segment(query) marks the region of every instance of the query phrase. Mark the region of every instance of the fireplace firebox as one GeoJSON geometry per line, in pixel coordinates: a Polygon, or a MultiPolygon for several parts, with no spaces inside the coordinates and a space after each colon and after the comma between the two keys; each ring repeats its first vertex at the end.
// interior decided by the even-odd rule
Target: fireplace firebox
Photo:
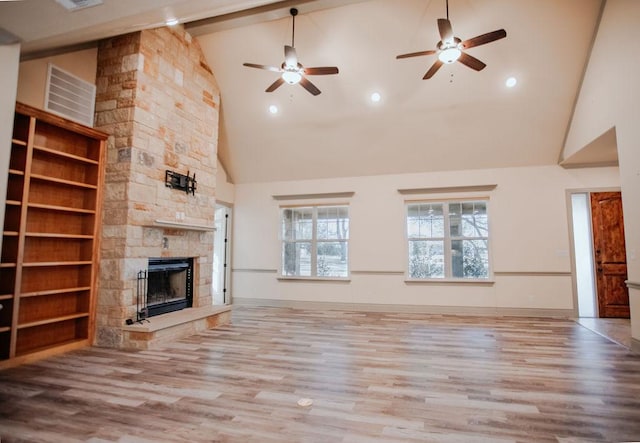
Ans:
{"type": "Polygon", "coordinates": [[[150,317],[191,307],[193,303],[193,258],[150,258],[147,270],[143,270],[138,273],[137,320],[140,321],[150,317]]]}

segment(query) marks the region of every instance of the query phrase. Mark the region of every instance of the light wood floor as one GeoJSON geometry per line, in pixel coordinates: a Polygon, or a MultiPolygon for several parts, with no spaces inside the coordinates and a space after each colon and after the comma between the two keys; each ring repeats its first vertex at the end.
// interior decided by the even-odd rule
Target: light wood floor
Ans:
{"type": "Polygon", "coordinates": [[[424,442],[614,442],[640,440],[640,356],[569,320],[471,317],[320,311],[244,307],[233,310],[233,324],[173,343],[159,351],[128,352],[91,348],[0,372],[0,434],[2,443],[18,441],[39,442],[424,442]],[[301,407],[296,402],[304,397],[314,400],[311,406],[301,407]]]}
{"type": "Polygon", "coordinates": [[[629,349],[632,347],[631,324],[630,319],[626,318],[577,318],[575,321],[581,325],[629,349]]]}

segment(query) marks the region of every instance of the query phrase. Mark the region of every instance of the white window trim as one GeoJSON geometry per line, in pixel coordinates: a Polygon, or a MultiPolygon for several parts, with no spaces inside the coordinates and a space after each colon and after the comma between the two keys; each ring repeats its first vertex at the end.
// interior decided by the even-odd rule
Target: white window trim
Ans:
{"type": "Polygon", "coordinates": [[[350,263],[351,257],[351,252],[349,249],[350,233],[348,239],[317,240],[317,209],[323,207],[346,207],[348,212],[349,222],[349,231],[351,226],[351,209],[348,203],[340,202],[342,203],[327,203],[315,204],[311,203],[291,205],[283,205],[279,207],[279,239],[280,255],[277,281],[297,281],[320,282],[351,282],[351,268],[350,263]],[[292,276],[284,275],[284,266],[282,255],[282,249],[284,241],[282,234],[283,210],[288,209],[295,209],[298,208],[312,208],[312,223],[313,227],[311,240],[301,240],[301,242],[311,242],[311,260],[310,264],[312,272],[317,272],[317,248],[318,242],[346,242],[348,253],[346,262],[347,270],[347,275],[344,277],[310,275],[312,276],[292,276]]]}
{"type": "Polygon", "coordinates": [[[405,282],[409,284],[419,283],[430,284],[444,283],[449,284],[493,285],[495,282],[493,267],[492,244],[492,227],[490,205],[490,198],[487,196],[477,197],[469,196],[467,197],[462,197],[435,199],[417,199],[405,200],[404,205],[404,232],[405,240],[404,244],[405,254],[405,282]],[[451,240],[459,238],[470,239],[465,237],[454,237],[450,236],[450,228],[448,216],[449,204],[457,202],[475,202],[480,201],[486,202],[487,212],[489,214],[487,246],[488,250],[488,269],[487,278],[473,278],[451,277],[451,240]],[[444,253],[446,262],[444,278],[415,278],[410,276],[409,259],[409,243],[412,239],[409,238],[407,218],[408,220],[408,209],[409,205],[418,204],[443,204],[443,211],[446,206],[444,213],[445,224],[444,229],[449,235],[444,237],[444,253]]]}

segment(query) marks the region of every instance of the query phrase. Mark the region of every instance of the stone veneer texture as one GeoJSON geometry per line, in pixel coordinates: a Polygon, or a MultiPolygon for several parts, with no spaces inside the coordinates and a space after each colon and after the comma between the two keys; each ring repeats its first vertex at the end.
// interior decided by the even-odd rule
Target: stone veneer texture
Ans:
{"type": "Polygon", "coordinates": [[[219,105],[219,90],[213,74],[207,65],[199,45],[182,27],[147,30],[105,40],[100,43],[98,53],[96,112],[96,127],[112,135],[108,141],[103,213],[103,226],[100,280],[96,314],[96,345],[118,347],[126,346],[121,329],[127,319],[136,317],[137,272],[147,268],[148,257],[195,257],[194,307],[212,305],[211,292],[213,233],[183,229],[165,229],[153,226],[155,219],[175,221],[179,212],[185,215],[179,222],[212,226],[214,217],[219,105]],[[197,184],[196,196],[165,187],[165,170],[196,174],[197,184]]]}

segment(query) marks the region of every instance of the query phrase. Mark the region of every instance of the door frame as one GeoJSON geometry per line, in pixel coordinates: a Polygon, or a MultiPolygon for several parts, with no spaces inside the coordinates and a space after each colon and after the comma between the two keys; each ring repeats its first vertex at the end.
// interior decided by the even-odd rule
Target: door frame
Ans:
{"type": "MultiPolygon", "coordinates": [[[[227,239],[225,252],[226,258],[226,266],[224,279],[223,302],[224,305],[231,305],[233,301],[232,298],[232,254],[233,222],[234,204],[220,200],[216,200],[215,205],[217,209],[218,205],[226,207],[228,211],[228,217],[226,227],[226,239],[227,239]]],[[[213,291],[213,284],[212,287],[212,297],[214,296],[213,291]]],[[[215,207],[214,212],[215,214],[215,207]]]]}
{"type": "MultiPolygon", "coordinates": [[[[579,319],[579,302],[577,284],[577,272],[575,246],[573,224],[573,215],[572,194],[588,194],[590,200],[590,194],[600,192],[621,192],[621,187],[594,187],[592,188],[574,188],[565,190],[566,198],[566,202],[568,221],[568,229],[570,246],[569,250],[571,266],[572,289],[573,301],[573,316],[579,319]]],[[[598,306],[596,282],[594,273],[594,288],[596,288],[596,292],[594,295],[594,299],[596,315],[599,316],[599,310],[598,306]]],[[[590,258],[591,265],[595,270],[593,254],[590,258]]],[[[593,243],[593,232],[590,233],[591,240],[593,243]]],[[[591,224],[591,216],[589,222],[591,224]]]]}

